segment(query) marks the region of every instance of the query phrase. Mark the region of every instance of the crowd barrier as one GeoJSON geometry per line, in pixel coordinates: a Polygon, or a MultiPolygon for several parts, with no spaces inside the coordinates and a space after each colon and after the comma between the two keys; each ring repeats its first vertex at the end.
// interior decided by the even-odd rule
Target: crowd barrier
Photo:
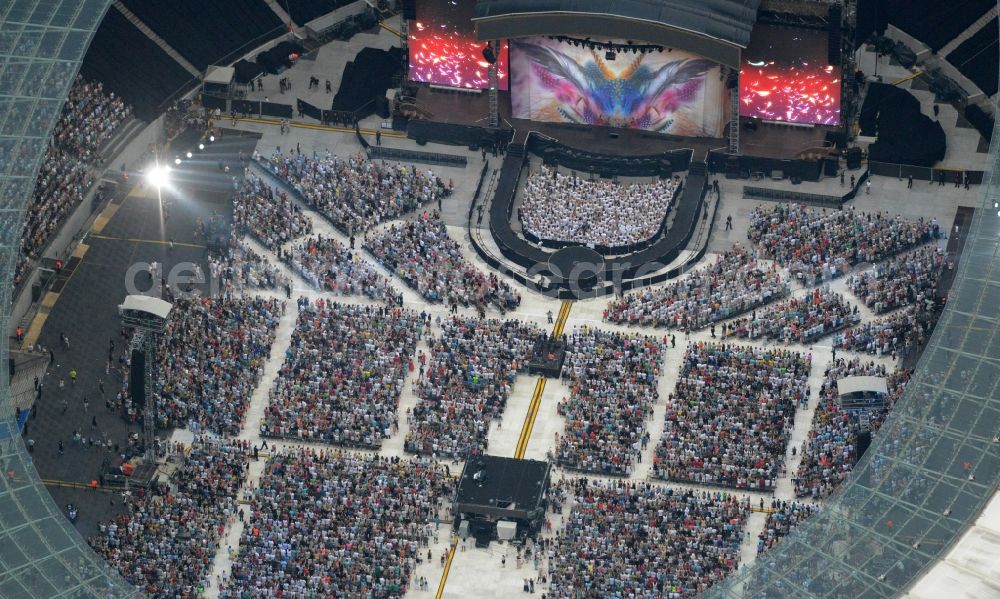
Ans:
{"type": "Polygon", "coordinates": [[[451,166],[464,168],[467,164],[467,157],[463,156],[396,148],[392,148],[371,144],[360,132],[359,126],[355,122],[355,129],[356,137],[370,159],[376,159],[411,162],[444,166],[451,166]]]}
{"type": "Polygon", "coordinates": [[[608,177],[615,176],[630,176],[641,177],[650,176],[671,177],[673,173],[687,170],[691,160],[692,150],[688,149],[675,150],[658,154],[638,156],[612,156],[594,153],[569,147],[556,141],[535,135],[528,137],[528,150],[542,158],[546,164],[555,164],[574,170],[608,177]]]}

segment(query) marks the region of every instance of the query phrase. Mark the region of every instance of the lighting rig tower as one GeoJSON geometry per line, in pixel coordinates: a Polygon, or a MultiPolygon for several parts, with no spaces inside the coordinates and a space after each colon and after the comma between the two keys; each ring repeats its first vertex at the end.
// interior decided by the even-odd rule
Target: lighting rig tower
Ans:
{"type": "Polygon", "coordinates": [[[154,389],[156,372],[158,339],[165,329],[168,317],[173,305],[158,298],[141,295],[129,295],[119,307],[122,325],[135,329],[129,346],[131,351],[130,390],[133,401],[138,398],[142,400],[143,408],[143,436],[146,462],[152,462],[156,460],[155,441],[155,423],[156,419],[154,389]],[[141,387],[141,396],[137,396],[137,387],[141,387]],[[141,375],[141,386],[136,383],[141,375]],[[137,372],[139,366],[143,367],[141,372],[137,372]],[[137,364],[141,357],[141,365],[137,364]]]}
{"type": "Polygon", "coordinates": [[[495,129],[499,127],[498,99],[499,81],[498,67],[497,64],[499,56],[498,43],[494,40],[488,42],[487,46],[483,51],[483,55],[489,64],[488,72],[489,86],[489,127],[495,129]]]}

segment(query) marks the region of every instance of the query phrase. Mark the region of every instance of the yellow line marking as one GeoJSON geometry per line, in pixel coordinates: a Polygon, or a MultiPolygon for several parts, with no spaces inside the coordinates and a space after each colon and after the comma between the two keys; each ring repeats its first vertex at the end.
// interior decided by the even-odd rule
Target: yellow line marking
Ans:
{"type": "Polygon", "coordinates": [[[82,243],[77,246],[77,247],[72,254],[72,257],[80,258],[81,262],[84,256],[89,249],[89,245],[82,243]]]}
{"type": "Polygon", "coordinates": [[[435,599],[441,599],[454,557],[455,557],[458,540],[456,535],[453,539],[449,549],[449,554],[439,584],[435,597],[435,599]]]}
{"type": "Polygon", "coordinates": [[[531,429],[540,404],[540,400],[546,385],[546,377],[539,377],[536,382],[535,390],[534,390],[529,408],[525,418],[515,451],[514,459],[523,459],[531,429]]]}
{"type": "MultiPolygon", "coordinates": [[[[515,451],[514,458],[523,459],[529,442],[531,433],[539,411],[547,379],[543,377],[539,377],[525,418],[515,451]]],[[[552,334],[555,338],[561,336],[570,313],[572,305],[572,301],[566,300],[561,305],[558,316],[554,325],[552,334]]]]}
{"type": "MultiPolygon", "coordinates": [[[[143,243],[163,245],[169,245],[169,240],[140,239],[136,238],[124,238],[95,234],[90,234],[89,237],[104,240],[121,241],[133,243],[143,243]]],[[[181,242],[174,241],[174,246],[204,249],[206,245],[181,242]]]]}
{"type": "Polygon", "coordinates": [[[41,482],[47,486],[54,486],[86,490],[100,491],[108,493],[117,493],[119,490],[100,487],[91,487],[89,484],[69,481],[42,479],[41,482]]]}
{"type": "Polygon", "coordinates": [[[109,203],[96,218],[90,230],[91,233],[101,233],[120,208],[120,205],[109,203]]]}
{"type": "Polygon", "coordinates": [[[914,74],[894,82],[892,85],[898,85],[914,79],[922,75],[924,71],[919,71],[914,74]]]}
{"type": "Polygon", "coordinates": [[[380,26],[384,29],[394,34],[398,37],[403,38],[403,37],[402,33],[391,27],[384,22],[380,22],[380,26]]]}

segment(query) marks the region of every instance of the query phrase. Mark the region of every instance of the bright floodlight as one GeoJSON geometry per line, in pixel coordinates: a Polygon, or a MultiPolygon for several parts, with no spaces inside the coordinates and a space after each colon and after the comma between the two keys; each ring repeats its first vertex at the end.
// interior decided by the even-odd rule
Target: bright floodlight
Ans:
{"type": "Polygon", "coordinates": [[[193,153],[190,151],[189,150],[186,154],[186,156],[189,160],[190,159],[193,157],[193,153]]]}
{"type": "Polygon", "coordinates": [[[174,161],[175,165],[179,165],[183,162],[182,161],[180,157],[176,157],[174,161]]]}
{"type": "Polygon", "coordinates": [[[216,141],[215,140],[214,134],[209,137],[209,141],[212,142],[216,141]]]}
{"type": "Polygon", "coordinates": [[[203,143],[199,143],[198,148],[200,150],[204,150],[205,147],[203,143]]]}
{"type": "Polygon", "coordinates": [[[158,165],[153,167],[147,175],[147,179],[150,184],[158,188],[161,188],[167,185],[169,181],[169,174],[171,170],[169,166],[162,166],[158,165]]]}

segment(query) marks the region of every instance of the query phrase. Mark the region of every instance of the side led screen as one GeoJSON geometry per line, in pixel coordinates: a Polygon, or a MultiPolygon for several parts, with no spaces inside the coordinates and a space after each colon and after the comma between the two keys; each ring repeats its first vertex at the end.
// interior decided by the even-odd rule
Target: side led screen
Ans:
{"type": "Polygon", "coordinates": [[[828,35],[827,31],[783,27],[765,24],[754,27],[749,47],[744,51],[740,79],[741,116],[775,121],[836,126],[840,123],[841,73],[840,66],[828,64],[828,35]]]}
{"type": "MultiPolygon", "coordinates": [[[[474,15],[475,0],[416,0],[416,20],[409,23],[409,80],[446,86],[485,90],[489,87],[488,74],[489,64],[482,54],[487,43],[476,41],[472,19],[474,15]]],[[[499,86],[502,91],[508,89],[507,73],[508,51],[506,42],[502,42],[498,64],[499,86]]]]}

